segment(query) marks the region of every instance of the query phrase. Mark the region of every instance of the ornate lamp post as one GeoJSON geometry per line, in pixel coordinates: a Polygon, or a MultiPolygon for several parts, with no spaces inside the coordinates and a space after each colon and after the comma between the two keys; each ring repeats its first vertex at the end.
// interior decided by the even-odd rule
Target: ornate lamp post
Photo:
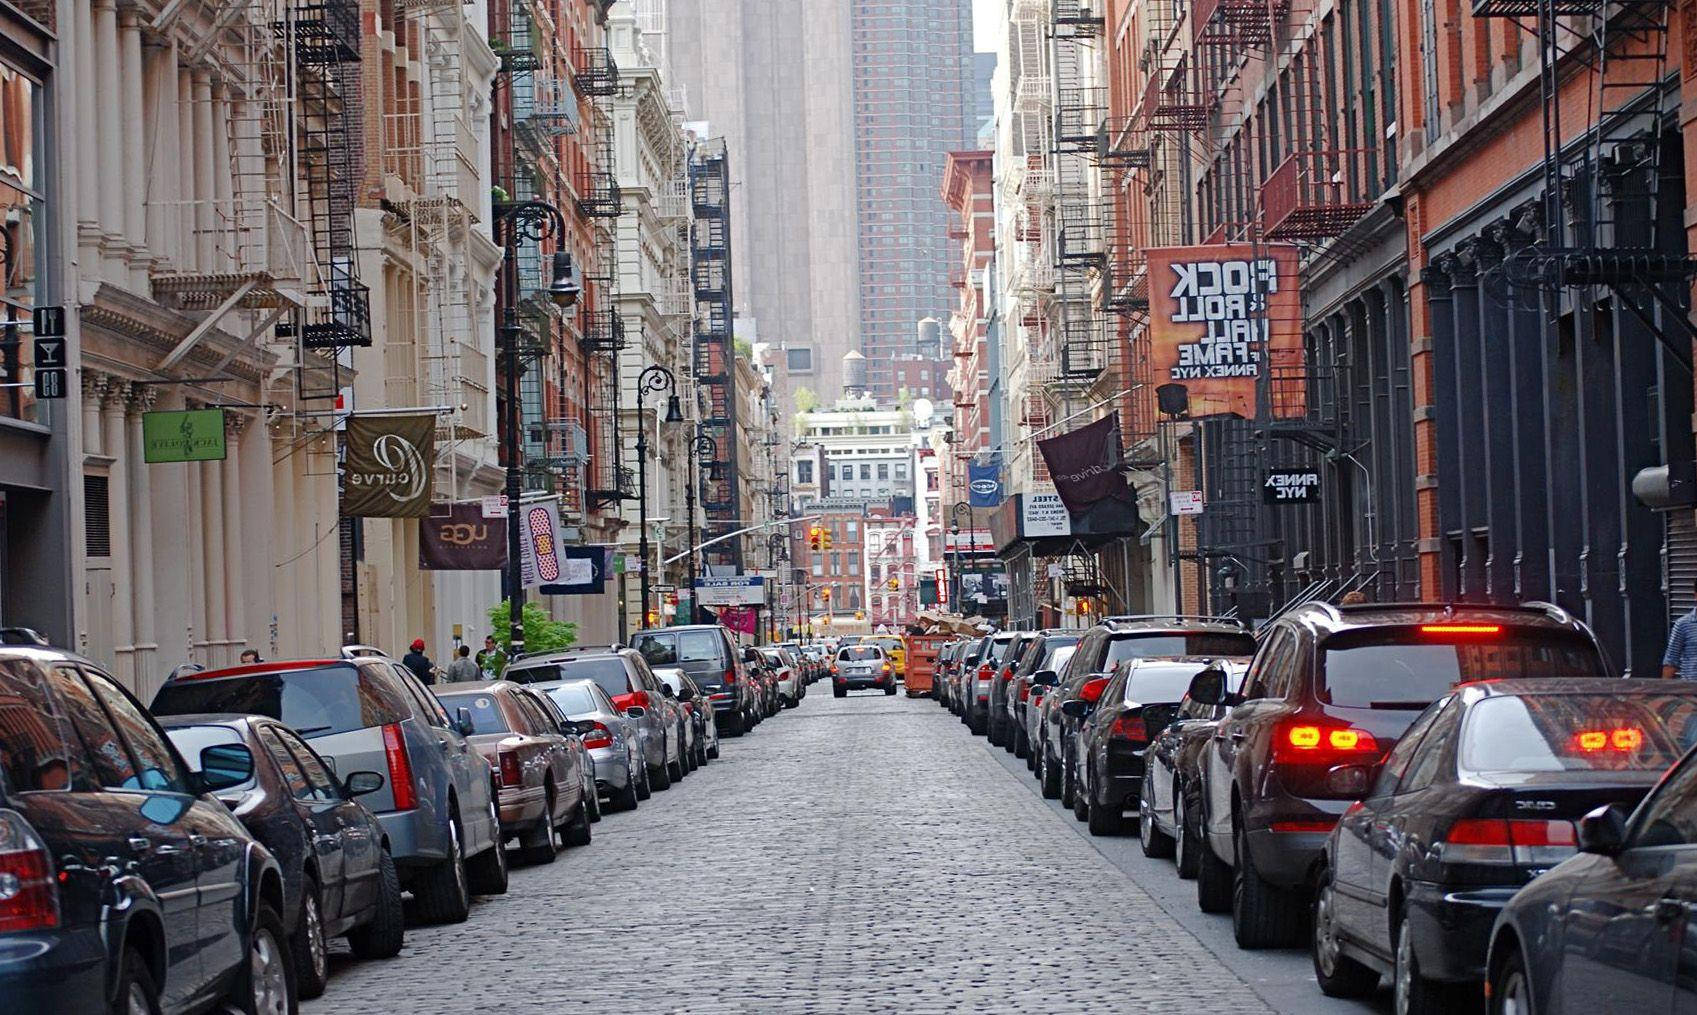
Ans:
{"type": "MultiPolygon", "coordinates": [[[[493,229],[503,249],[503,312],[499,339],[502,352],[506,401],[506,424],[503,444],[507,463],[506,483],[508,556],[506,582],[510,608],[510,656],[515,659],[524,651],[523,608],[525,603],[520,526],[524,450],[520,436],[521,418],[520,392],[521,360],[517,305],[519,298],[517,247],[522,242],[538,243],[545,238],[563,239],[568,229],[560,210],[545,201],[496,201],[493,205],[493,229]]],[[[582,292],[569,252],[556,251],[552,260],[552,277],[548,291],[552,300],[561,307],[575,306],[582,292]]]]}
{"type": "Polygon", "coordinates": [[[722,472],[718,459],[718,444],[711,436],[701,432],[699,424],[689,450],[690,476],[687,491],[687,513],[691,623],[696,622],[700,615],[697,607],[695,586],[699,575],[698,537],[696,523],[696,496],[699,479],[699,462],[704,459],[709,463],[707,479],[716,482],[721,480],[722,472]]]}
{"type": "Polygon", "coordinates": [[[651,365],[642,371],[638,378],[636,391],[638,424],[637,447],[639,479],[639,538],[641,613],[640,627],[645,630],[649,625],[649,612],[651,580],[649,554],[649,537],[647,525],[647,426],[645,416],[645,398],[648,393],[667,392],[667,407],[664,423],[678,423],[683,421],[681,406],[676,390],[675,375],[668,369],[659,365],[651,365]]]}

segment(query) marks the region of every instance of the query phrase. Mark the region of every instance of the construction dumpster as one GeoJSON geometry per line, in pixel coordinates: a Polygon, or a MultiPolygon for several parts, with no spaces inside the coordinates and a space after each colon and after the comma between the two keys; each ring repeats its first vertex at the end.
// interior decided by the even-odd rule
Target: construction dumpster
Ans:
{"type": "Polygon", "coordinates": [[[904,635],[906,669],[905,686],[908,697],[934,695],[934,679],[939,651],[946,644],[957,638],[951,634],[935,634],[931,635],[904,635]]]}

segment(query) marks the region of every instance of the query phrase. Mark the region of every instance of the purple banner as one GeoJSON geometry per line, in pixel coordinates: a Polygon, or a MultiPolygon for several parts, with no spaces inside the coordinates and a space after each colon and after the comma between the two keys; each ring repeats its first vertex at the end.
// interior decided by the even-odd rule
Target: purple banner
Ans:
{"type": "Polygon", "coordinates": [[[1051,474],[1058,494],[1071,516],[1078,517],[1103,500],[1118,500],[1135,505],[1135,496],[1124,476],[1119,419],[1116,411],[1093,423],[1053,438],[1036,442],[1051,474]]]}

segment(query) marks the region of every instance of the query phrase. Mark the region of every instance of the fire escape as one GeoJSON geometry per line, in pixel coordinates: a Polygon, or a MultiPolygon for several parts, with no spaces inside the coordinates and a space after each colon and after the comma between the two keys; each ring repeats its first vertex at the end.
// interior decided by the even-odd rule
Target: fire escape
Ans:
{"type": "Polygon", "coordinates": [[[571,49],[571,82],[577,95],[589,103],[590,124],[582,159],[573,178],[576,212],[595,224],[595,241],[603,254],[604,272],[586,279],[579,345],[583,356],[584,403],[588,415],[590,472],[587,496],[590,509],[612,507],[635,496],[636,474],[625,462],[619,424],[621,402],[619,356],[627,341],[625,323],[616,309],[617,259],[612,226],[624,209],[615,171],[611,115],[603,100],[619,94],[619,71],[607,48],[579,45],[571,49]]]}
{"type": "MultiPolygon", "coordinates": [[[[693,223],[691,234],[691,276],[696,309],[692,366],[703,433],[714,441],[716,461],[698,463],[703,485],[702,500],[709,537],[733,532],[740,517],[736,413],[730,225],[730,182],[726,146],[721,138],[697,143],[688,166],[693,223]]],[[[703,553],[706,559],[742,567],[741,540],[728,540],[703,553]]]]}
{"type": "Polygon", "coordinates": [[[1054,121],[1052,163],[1054,170],[1054,260],[1058,273],[1054,295],[1058,332],[1058,357],[1048,387],[1063,401],[1088,389],[1108,365],[1108,330],[1092,296],[1107,268],[1106,211],[1097,181],[1097,168],[1092,157],[1107,114],[1106,89],[1092,83],[1085,66],[1099,57],[1094,44],[1103,27],[1103,11],[1090,0],[1051,0],[1051,62],[1054,85],[1054,121]]]}

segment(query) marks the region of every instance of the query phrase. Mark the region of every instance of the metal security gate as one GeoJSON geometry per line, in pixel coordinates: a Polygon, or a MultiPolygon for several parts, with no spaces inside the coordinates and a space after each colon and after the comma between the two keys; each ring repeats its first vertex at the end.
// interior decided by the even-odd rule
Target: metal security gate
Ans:
{"type": "Polygon", "coordinates": [[[1666,526],[1663,553],[1663,577],[1667,592],[1666,601],[1669,626],[1677,618],[1697,608],[1697,591],[1693,588],[1697,580],[1697,511],[1688,508],[1672,511],[1665,515],[1666,526]]]}

